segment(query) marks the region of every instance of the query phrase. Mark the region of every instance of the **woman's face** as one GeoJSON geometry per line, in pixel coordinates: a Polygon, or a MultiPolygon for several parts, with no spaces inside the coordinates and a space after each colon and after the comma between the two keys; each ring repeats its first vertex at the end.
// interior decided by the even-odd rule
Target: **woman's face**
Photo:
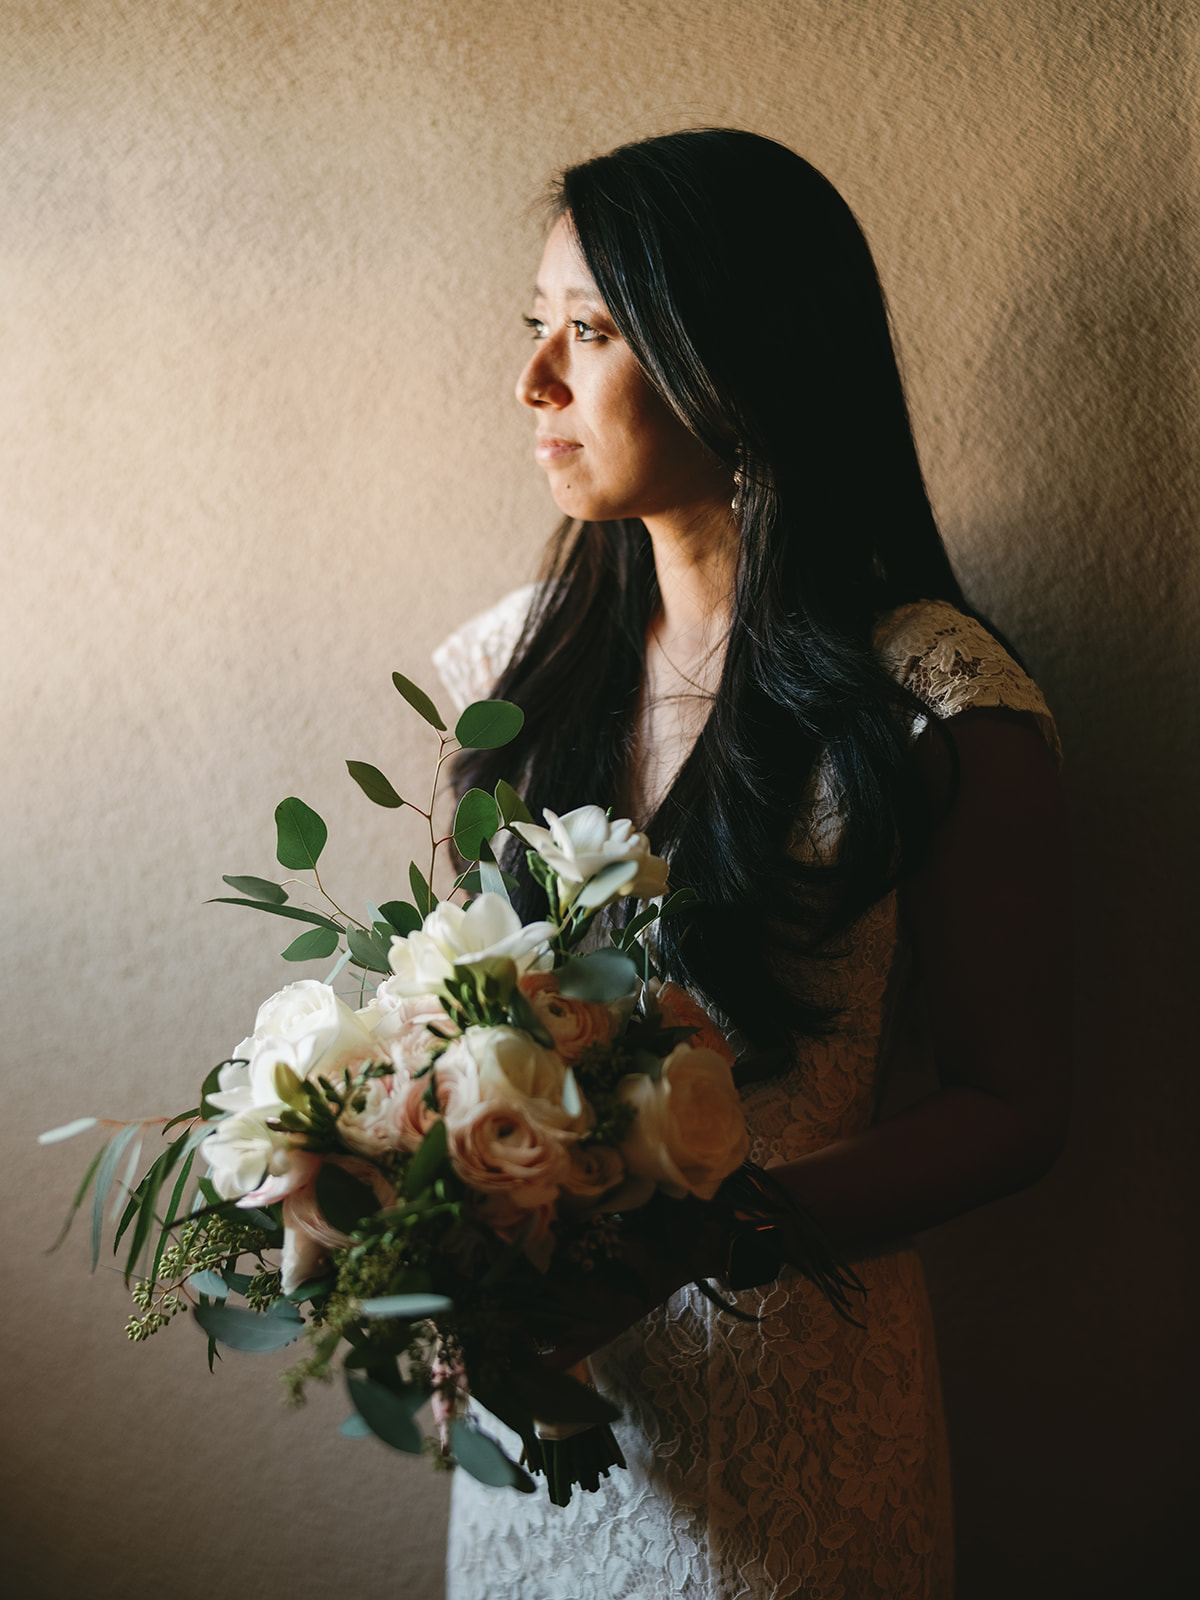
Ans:
{"type": "Polygon", "coordinates": [[[581,254],[567,219],[559,219],[548,237],[541,264],[532,315],[526,318],[536,346],[517,383],[516,398],[535,412],[537,420],[535,458],[546,471],[554,499],[565,515],[587,521],[691,517],[716,505],[729,506],[730,475],[679,420],[651,384],[610,317],[581,254]]]}

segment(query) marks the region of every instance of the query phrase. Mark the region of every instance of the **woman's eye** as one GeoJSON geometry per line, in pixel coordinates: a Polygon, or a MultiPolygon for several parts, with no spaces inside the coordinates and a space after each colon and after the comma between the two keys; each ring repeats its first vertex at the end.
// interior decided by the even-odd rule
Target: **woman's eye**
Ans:
{"type": "Polygon", "coordinates": [[[573,319],[570,325],[574,331],[575,339],[579,342],[598,342],[605,337],[601,332],[582,320],[573,319]]]}
{"type": "Polygon", "coordinates": [[[525,326],[535,340],[545,338],[547,330],[546,324],[539,319],[526,315],[522,319],[525,326]]]}

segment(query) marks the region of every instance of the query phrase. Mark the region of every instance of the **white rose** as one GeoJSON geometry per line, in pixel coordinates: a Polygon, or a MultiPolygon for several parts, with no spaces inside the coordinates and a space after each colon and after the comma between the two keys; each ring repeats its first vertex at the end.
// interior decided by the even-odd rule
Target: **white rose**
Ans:
{"type": "Polygon", "coordinates": [[[295,1048],[295,1069],[300,1077],[330,1076],[344,1065],[369,1061],[372,1053],[372,1038],[369,1030],[350,1008],[343,1003],[330,986],[314,980],[303,980],[286,987],[264,1003],[258,1011],[252,1045],[269,1039],[291,1043],[295,1048]]]}
{"type": "Polygon", "coordinates": [[[477,896],[466,909],[450,903],[441,903],[425,919],[421,929],[406,937],[395,936],[391,942],[390,962],[395,978],[395,991],[400,995],[443,994],[446,981],[454,976],[455,967],[467,967],[498,959],[512,959],[519,974],[529,970],[540,970],[549,964],[547,942],[556,930],[549,921],[522,925],[518,915],[503,896],[487,893],[477,896]]]}
{"type": "Polygon", "coordinates": [[[377,1059],[386,1060],[411,1075],[415,1075],[428,1065],[442,1042],[456,1035],[457,1030],[443,1009],[436,995],[429,993],[407,996],[401,992],[399,979],[392,977],[381,983],[373,999],[356,1013],[371,1034],[375,1044],[377,1059]]]}
{"type": "Polygon", "coordinates": [[[247,1060],[230,1062],[219,1070],[219,1090],[206,1096],[210,1104],[224,1111],[236,1113],[255,1110],[267,1115],[276,1115],[294,1101],[296,1088],[302,1075],[296,1047],[287,1040],[268,1037],[263,1039],[251,1038],[238,1047],[247,1060]]]}
{"type": "MultiPolygon", "coordinates": [[[[462,1042],[474,1062],[474,1089],[478,1101],[506,1102],[532,1101],[529,1111],[540,1120],[559,1127],[577,1124],[584,1127],[581,1118],[568,1114],[562,1105],[567,1069],[561,1057],[554,1051],[540,1046],[524,1031],[509,1027],[474,1027],[465,1031],[462,1042]]],[[[464,1090],[457,1095],[460,1103],[464,1100],[464,1090]]]]}
{"type": "Polygon", "coordinates": [[[648,900],[666,892],[668,873],[667,863],[651,854],[647,837],[635,831],[630,819],[609,819],[600,807],[588,804],[560,817],[547,808],[542,812],[549,825],[548,829],[531,824],[513,823],[511,827],[549,866],[559,880],[560,911],[565,911],[575,902],[586,883],[608,868],[628,867],[626,875],[615,871],[604,883],[606,895],[596,899],[599,906],[626,895],[648,900]]]}
{"type": "Polygon", "coordinates": [[[369,1079],[352,1093],[337,1120],[337,1134],[349,1148],[366,1156],[376,1157],[405,1147],[402,1136],[403,1116],[411,1081],[407,1073],[390,1073],[385,1076],[369,1079]]]}
{"type": "Polygon", "coordinates": [[[665,1059],[658,1082],[640,1072],[626,1076],[617,1086],[618,1097],[637,1111],[632,1130],[620,1149],[631,1175],[654,1179],[664,1191],[677,1197],[690,1193],[702,1199],[711,1199],[724,1178],[737,1169],[748,1153],[749,1139],[738,1094],[727,1061],[713,1050],[681,1044],[665,1059]]]}
{"type": "Polygon", "coordinates": [[[263,1111],[247,1111],[223,1119],[212,1133],[201,1142],[200,1150],[212,1169],[212,1183],[224,1200],[237,1199],[258,1187],[266,1177],[280,1177],[288,1172],[295,1152],[289,1135],[269,1128],[263,1111]]]}

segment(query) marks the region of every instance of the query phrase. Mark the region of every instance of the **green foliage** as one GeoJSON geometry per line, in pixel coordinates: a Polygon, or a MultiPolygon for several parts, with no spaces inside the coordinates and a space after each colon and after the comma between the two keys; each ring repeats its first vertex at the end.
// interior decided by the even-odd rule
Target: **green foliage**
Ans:
{"type": "Polygon", "coordinates": [[[474,861],[479,860],[483,844],[500,829],[500,816],[496,801],[484,790],[472,787],[461,797],[456,810],[453,828],[453,843],[464,860],[474,861]]]}
{"type": "Polygon", "coordinates": [[[314,870],[327,840],[328,832],[326,825],[318,814],[297,797],[289,797],[280,803],[275,812],[277,832],[277,858],[282,865],[290,870],[314,870]]]}
{"type": "Polygon", "coordinates": [[[404,1178],[403,1189],[405,1196],[410,1199],[416,1198],[436,1180],[442,1167],[447,1164],[447,1132],[444,1121],[440,1119],[432,1125],[415,1154],[404,1178]]]}
{"type": "Polygon", "coordinates": [[[281,953],[284,960],[295,962],[328,958],[339,946],[339,934],[335,928],[316,927],[298,937],[281,953]]]}
{"type": "Polygon", "coordinates": [[[282,904],[288,900],[287,892],[280,886],[269,880],[253,876],[243,876],[223,875],[223,881],[245,896],[272,904],[282,904]]]}
{"type": "Polygon", "coordinates": [[[453,1302],[445,1296],[434,1294],[400,1294],[361,1300],[360,1307],[363,1315],[369,1318],[392,1318],[408,1320],[427,1319],[452,1310],[453,1302]]]}
{"type": "Polygon", "coordinates": [[[367,970],[390,975],[389,954],[391,928],[387,929],[388,937],[386,941],[376,929],[368,930],[349,928],[346,934],[347,943],[352,961],[367,970]]]}
{"type": "Polygon", "coordinates": [[[43,1133],[38,1136],[38,1143],[43,1145],[58,1142],[73,1137],[98,1125],[98,1119],[94,1117],[82,1117],[43,1133]]]}
{"type": "Polygon", "coordinates": [[[414,709],[437,731],[445,732],[446,724],[431,699],[415,684],[398,672],[393,672],[392,678],[395,688],[414,709]]]}
{"type": "Polygon", "coordinates": [[[465,1421],[454,1419],[450,1425],[451,1445],[457,1464],[480,1482],[495,1487],[513,1487],[525,1493],[534,1492],[535,1485],[531,1477],[519,1466],[510,1460],[494,1440],[465,1421]]]}
{"type": "Polygon", "coordinates": [[[520,731],[524,722],[524,712],[514,704],[501,700],[477,701],[467,706],[458,719],[455,729],[455,737],[464,748],[487,749],[499,748],[513,740],[520,731]]]}
{"type": "Polygon", "coordinates": [[[431,913],[438,903],[438,899],[433,893],[429,884],[415,862],[411,862],[409,870],[410,884],[416,908],[422,920],[431,913]]]}
{"type": "Polygon", "coordinates": [[[91,1241],[92,1245],[92,1271],[94,1272],[99,1260],[105,1207],[112,1183],[116,1175],[118,1164],[134,1139],[140,1139],[143,1131],[143,1124],[131,1123],[120,1129],[107,1146],[97,1172],[93,1197],[91,1241]]]}
{"type": "Polygon", "coordinates": [[[346,764],[351,776],[366,796],[377,805],[385,808],[394,809],[403,806],[405,802],[384,774],[372,765],[355,761],[347,761],[346,764]]]}
{"type": "Polygon", "coordinates": [[[494,795],[503,825],[507,826],[514,821],[525,823],[532,823],[534,819],[521,795],[509,784],[503,778],[496,783],[494,795]]]}
{"type": "Polygon", "coordinates": [[[623,998],[632,992],[638,976],[634,962],[618,950],[606,949],[570,959],[555,973],[562,996],[604,1004],[623,998]]]}
{"type": "Polygon", "coordinates": [[[406,901],[393,900],[383,903],[378,909],[397,935],[404,937],[420,928],[423,919],[416,906],[406,901]]]}
{"type": "Polygon", "coordinates": [[[210,1337],[230,1348],[247,1352],[262,1353],[283,1348],[297,1340],[303,1330],[303,1324],[299,1321],[272,1316],[225,1305],[202,1304],[194,1308],[194,1318],[210,1337]]]}
{"type": "Polygon", "coordinates": [[[358,1414],[375,1435],[394,1448],[406,1453],[420,1454],[422,1450],[421,1434],[412,1419],[414,1413],[428,1397],[424,1390],[414,1388],[398,1394],[371,1378],[354,1378],[347,1376],[347,1389],[358,1414]]]}
{"type": "Polygon", "coordinates": [[[481,841],[479,852],[479,866],[480,892],[498,895],[511,904],[504,876],[498,865],[490,844],[485,840],[481,841]]]}
{"type": "Polygon", "coordinates": [[[277,905],[270,902],[231,897],[214,897],[205,903],[217,903],[244,906],[286,918],[301,921],[320,927],[331,929],[340,936],[341,930],[340,925],[325,915],[289,905],[277,905]]]}

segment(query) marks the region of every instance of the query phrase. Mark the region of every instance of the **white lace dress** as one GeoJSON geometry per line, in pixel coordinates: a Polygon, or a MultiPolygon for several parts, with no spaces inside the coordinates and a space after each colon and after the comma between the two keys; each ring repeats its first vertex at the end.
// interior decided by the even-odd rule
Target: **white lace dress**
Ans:
{"type": "MultiPolygon", "coordinates": [[[[624,1414],[615,1430],[629,1466],[561,1510],[550,1504],[541,1483],[533,1496],[486,1488],[459,1472],[454,1485],[448,1565],[448,1600],[897,1600],[949,1600],[953,1590],[950,1483],[934,1342],[921,1266],[914,1251],[906,1249],[855,1266],[868,1292],[856,1311],[862,1330],[839,1320],[819,1293],[793,1277],[737,1297],[762,1322],[743,1324],[719,1312],[693,1288],[685,1289],[591,1360],[596,1381],[624,1414]]],[[[843,1010],[836,1035],[810,1047],[793,1070],[744,1092],[753,1158],[769,1168],[868,1128],[876,1116],[882,1078],[903,1021],[908,965],[894,894],[864,915],[831,979],[843,1010]]],[[[1053,722],[1038,688],[982,627],[944,602],[920,602],[889,614],[877,630],[876,645],[888,668],[941,719],[971,707],[1004,707],[1032,715],[1057,749],[1053,722]]],[[[525,588],[461,629],[434,656],[440,673],[460,703],[485,696],[511,652],[534,591],[525,588]]],[[[824,851],[837,838],[837,807],[820,773],[798,823],[797,840],[824,851]]],[[[491,1418],[486,1425],[519,1453],[520,1441],[491,1418]]]]}

